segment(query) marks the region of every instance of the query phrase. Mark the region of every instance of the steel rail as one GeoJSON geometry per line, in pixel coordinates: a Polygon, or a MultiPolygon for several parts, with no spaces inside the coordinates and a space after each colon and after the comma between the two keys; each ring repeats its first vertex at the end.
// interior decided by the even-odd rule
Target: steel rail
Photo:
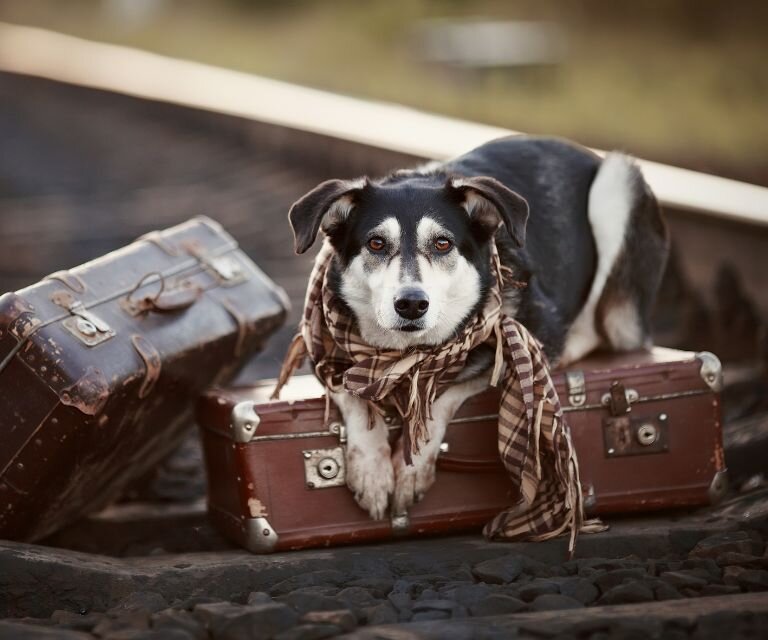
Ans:
{"type": "MultiPolygon", "coordinates": [[[[358,99],[194,62],[181,60],[125,47],[89,41],[37,28],[0,23],[0,71],[22,74],[230,115],[404,153],[428,159],[446,159],[460,154],[488,140],[517,132],[506,129],[428,113],[395,104],[358,99]]],[[[768,227],[768,188],[639,159],[647,179],[662,204],[722,219],[768,227]]]]}

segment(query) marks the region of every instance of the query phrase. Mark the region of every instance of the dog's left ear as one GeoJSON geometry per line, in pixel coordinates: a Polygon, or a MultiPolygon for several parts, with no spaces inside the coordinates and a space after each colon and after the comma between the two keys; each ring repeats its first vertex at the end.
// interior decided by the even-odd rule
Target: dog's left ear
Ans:
{"type": "Polygon", "coordinates": [[[477,177],[465,178],[450,178],[445,186],[459,195],[462,205],[466,209],[472,220],[492,233],[503,223],[510,235],[519,247],[525,246],[526,225],[529,213],[528,203],[523,197],[508,188],[496,179],[489,177],[477,177]]]}
{"type": "Polygon", "coordinates": [[[293,204],[288,215],[290,224],[294,234],[296,253],[300,254],[306,252],[313,244],[320,228],[327,232],[333,227],[345,221],[354,207],[357,199],[361,192],[368,184],[367,178],[362,178],[355,180],[329,180],[320,184],[293,204]]]}

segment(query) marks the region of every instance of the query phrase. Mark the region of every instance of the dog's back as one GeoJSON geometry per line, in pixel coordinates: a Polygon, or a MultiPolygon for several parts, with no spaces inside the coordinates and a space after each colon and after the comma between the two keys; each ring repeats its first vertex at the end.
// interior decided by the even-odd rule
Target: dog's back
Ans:
{"type": "Polygon", "coordinates": [[[604,159],[582,147],[556,138],[515,136],[492,141],[445,165],[444,170],[461,175],[494,177],[526,199],[530,208],[525,248],[517,249],[500,234],[496,238],[504,260],[530,276],[527,295],[513,297],[515,315],[543,341],[549,354],[567,363],[581,357],[601,345],[620,351],[646,346],[649,337],[652,306],[666,262],[667,234],[658,206],[638,167],[625,155],[613,152],[604,159]]]}

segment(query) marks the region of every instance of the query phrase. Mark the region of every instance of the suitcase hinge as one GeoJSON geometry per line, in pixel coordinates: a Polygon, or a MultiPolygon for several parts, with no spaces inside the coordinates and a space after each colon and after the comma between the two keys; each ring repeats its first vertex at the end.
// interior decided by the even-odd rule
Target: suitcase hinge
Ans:
{"type": "Polygon", "coordinates": [[[255,410],[253,401],[244,401],[235,405],[231,412],[230,426],[231,434],[234,441],[238,443],[248,443],[253,438],[260,423],[260,418],[258,414],[255,410]]]}
{"type": "Polygon", "coordinates": [[[73,299],[66,307],[72,316],[64,320],[62,324],[70,333],[84,344],[90,347],[95,346],[110,339],[116,335],[115,331],[104,321],[92,312],[87,309],[81,301],[73,299]]]}
{"type": "Polygon", "coordinates": [[[576,407],[584,405],[586,401],[586,386],[584,373],[580,370],[565,372],[566,380],[566,384],[568,395],[568,399],[571,406],[576,407]]]}
{"type": "Polygon", "coordinates": [[[639,393],[634,389],[625,389],[624,385],[620,382],[614,381],[611,385],[608,393],[603,394],[601,401],[602,405],[608,407],[612,416],[620,416],[631,412],[631,404],[639,401],[639,393]]]}

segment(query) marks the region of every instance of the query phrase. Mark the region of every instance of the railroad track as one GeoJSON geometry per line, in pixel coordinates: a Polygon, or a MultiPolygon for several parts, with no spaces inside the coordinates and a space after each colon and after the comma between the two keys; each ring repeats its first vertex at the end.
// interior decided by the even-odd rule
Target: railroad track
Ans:
{"type": "MultiPolygon", "coordinates": [[[[768,628],[768,494],[758,487],[715,509],[614,523],[610,533],[583,537],[575,563],[566,563],[561,541],[532,545],[503,545],[458,538],[256,558],[234,551],[205,524],[199,453],[193,437],[150,484],[135,493],[147,503],[127,502],[78,524],[39,546],[0,542],[0,619],[0,637],[18,637],[41,626],[108,634],[148,627],[186,629],[188,634],[213,632],[270,614],[291,622],[318,608],[342,608],[352,613],[334,618],[310,613],[292,637],[322,637],[323,628],[364,638],[459,637],[665,637],[748,637],[768,628]],[[575,610],[553,614],[544,609],[566,606],[575,610]],[[205,607],[205,598],[231,603],[205,607]]],[[[0,26],[0,290],[15,290],[63,267],[75,265],[119,247],[150,230],[171,225],[202,212],[220,221],[268,274],[286,289],[294,306],[289,322],[243,376],[274,376],[300,309],[312,257],[295,258],[285,214],[291,202],[324,178],[376,174],[426,158],[447,156],[502,132],[496,129],[280,86],[143,54],[0,26]],[[151,63],[188,81],[174,94],[174,82],[145,81],[120,87],[120,75],[87,69],[104,52],[115,66],[151,63]],[[56,55],[22,55],[24,44],[49,36],[57,44],[56,55]],[[303,98],[302,106],[279,109],[278,96],[303,98]],[[204,73],[203,84],[188,83],[194,72],[204,73]],[[345,117],[320,112],[334,108],[345,117]],[[237,105],[237,94],[250,98],[237,105]]],[[[725,395],[742,481],[764,468],[768,405],[757,344],[768,306],[768,190],[650,164],[645,170],[665,206],[677,247],[677,268],[668,276],[659,311],[658,335],[680,345],[726,353],[744,375],[725,395]],[[732,294],[725,309],[713,302],[712,285],[720,273],[720,288],[732,294]],[[730,279],[723,280],[723,264],[730,263],[730,279]]]]}

